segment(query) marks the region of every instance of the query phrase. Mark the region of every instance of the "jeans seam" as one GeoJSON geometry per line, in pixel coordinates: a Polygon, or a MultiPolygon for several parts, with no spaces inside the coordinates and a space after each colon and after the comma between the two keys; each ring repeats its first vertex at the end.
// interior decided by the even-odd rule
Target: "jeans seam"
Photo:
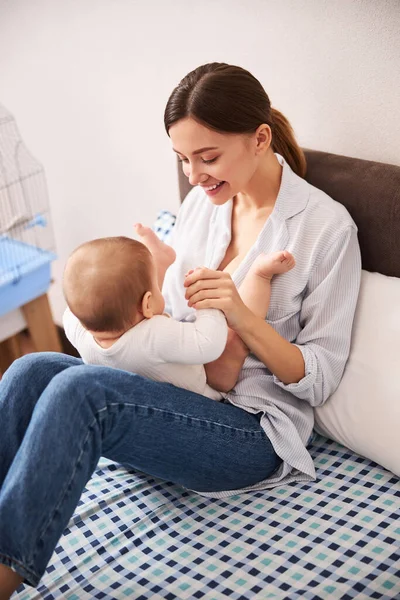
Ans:
{"type": "Polygon", "coordinates": [[[145,405],[136,404],[113,403],[108,405],[109,407],[114,406],[122,406],[125,408],[135,408],[137,407],[142,408],[149,409],[163,413],[167,415],[183,417],[189,419],[214,425],[235,431],[258,434],[262,433],[265,434],[264,430],[260,426],[260,430],[256,430],[239,428],[228,425],[223,424],[203,418],[196,417],[187,415],[183,413],[174,412],[160,408],[152,407],[145,405]]]}
{"type": "MultiPolygon", "coordinates": [[[[75,463],[75,466],[72,473],[70,478],[62,491],[58,502],[55,506],[49,518],[45,523],[38,537],[38,542],[42,541],[47,531],[54,519],[54,515],[59,509],[66,497],[68,489],[74,478],[76,474],[79,462],[83,455],[85,446],[89,437],[90,437],[93,426],[96,423],[98,414],[103,411],[108,409],[107,407],[97,412],[95,417],[88,427],[88,432],[84,440],[80,451],[75,463]]],[[[37,545],[36,550],[33,556],[33,562],[35,561],[37,554],[37,545]]]]}
{"type": "MultiPolygon", "coordinates": [[[[8,561],[12,564],[18,565],[22,569],[28,573],[32,576],[32,579],[36,580],[37,578],[37,574],[20,561],[8,555],[1,553],[0,552],[0,557],[5,559],[8,561]]],[[[4,565],[10,567],[8,568],[12,568],[8,565],[4,565]]],[[[0,563],[3,564],[5,563],[0,563]]]]}

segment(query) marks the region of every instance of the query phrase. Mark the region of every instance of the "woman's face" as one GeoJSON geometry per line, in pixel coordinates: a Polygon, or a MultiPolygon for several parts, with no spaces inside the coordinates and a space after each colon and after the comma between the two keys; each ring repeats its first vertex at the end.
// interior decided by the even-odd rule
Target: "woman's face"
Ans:
{"type": "Polygon", "coordinates": [[[219,133],[204,126],[193,119],[189,117],[177,122],[168,130],[174,149],[182,163],[183,171],[192,185],[200,185],[213,203],[217,205],[223,204],[240,192],[245,192],[258,166],[260,158],[256,151],[256,135],[219,133]]]}

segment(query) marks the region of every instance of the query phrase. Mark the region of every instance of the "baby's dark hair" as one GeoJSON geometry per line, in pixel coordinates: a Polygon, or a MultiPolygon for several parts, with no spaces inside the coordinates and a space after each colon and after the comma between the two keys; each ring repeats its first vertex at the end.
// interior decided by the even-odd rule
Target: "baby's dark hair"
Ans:
{"type": "Polygon", "coordinates": [[[71,311],[81,322],[84,327],[93,332],[124,332],[134,325],[141,302],[145,293],[152,290],[154,266],[151,253],[142,243],[127,237],[119,236],[95,239],[79,246],[69,257],[64,273],[63,284],[64,295],[71,311]]]}

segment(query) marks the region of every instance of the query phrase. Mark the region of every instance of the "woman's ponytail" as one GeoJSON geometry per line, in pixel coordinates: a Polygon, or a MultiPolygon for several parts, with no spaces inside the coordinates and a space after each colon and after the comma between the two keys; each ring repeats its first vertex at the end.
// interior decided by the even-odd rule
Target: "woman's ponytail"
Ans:
{"type": "Polygon", "coordinates": [[[286,117],[279,111],[271,107],[272,135],[272,146],[274,151],[283,156],[293,171],[298,175],[303,178],[305,177],[306,169],[306,160],[303,152],[299,145],[297,144],[292,127],[286,117]]]}

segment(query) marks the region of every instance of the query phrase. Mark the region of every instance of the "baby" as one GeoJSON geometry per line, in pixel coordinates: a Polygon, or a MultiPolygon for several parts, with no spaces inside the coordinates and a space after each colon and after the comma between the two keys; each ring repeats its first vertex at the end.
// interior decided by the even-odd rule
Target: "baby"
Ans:
{"type": "MultiPolygon", "coordinates": [[[[163,243],[152,230],[139,224],[134,227],[141,242],[125,237],[101,238],[82,244],[69,257],[64,271],[63,288],[68,307],[64,314],[63,320],[66,336],[78,351],[85,363],[123,369],[154,380],[170,383],[216,400],[222,399],[225,395],[207,384],[204,365],[219,358],[226,345],[228,329],[224,313],[215,309],[197,310],[195,322],[178,322],[164,313],[165,303],[161,291],[166,269],[176,260],[173,248],[163,243]]],[[[293,268],[295,261],[290,252],[283,251],[257,257],[240,288],[240,295],[247,306],[264,319],[269,307],[271,277],[275,274],[283,273],[293,268]]]]}

